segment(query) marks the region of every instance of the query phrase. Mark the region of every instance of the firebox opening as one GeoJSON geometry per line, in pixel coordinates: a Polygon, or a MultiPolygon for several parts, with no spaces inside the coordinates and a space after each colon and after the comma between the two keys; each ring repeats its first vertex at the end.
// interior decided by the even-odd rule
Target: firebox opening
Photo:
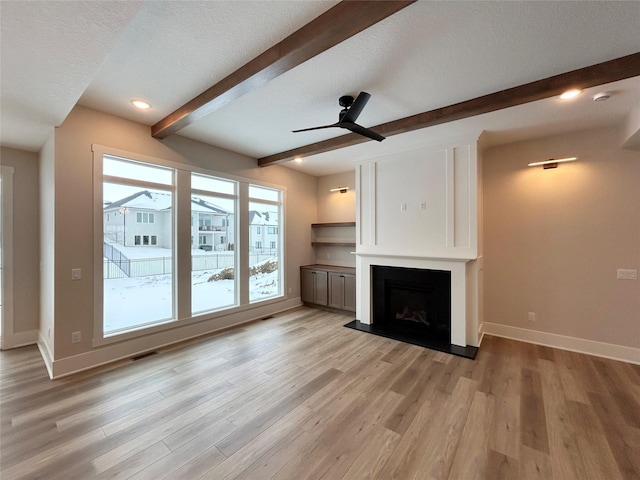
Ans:
{"type": "Polygon", "coordinates": [[[414,337],[420,341],[448,348],[451,343],[451,271],[380,266],[372,266],[373,326],[406,336],[414,337]]]}

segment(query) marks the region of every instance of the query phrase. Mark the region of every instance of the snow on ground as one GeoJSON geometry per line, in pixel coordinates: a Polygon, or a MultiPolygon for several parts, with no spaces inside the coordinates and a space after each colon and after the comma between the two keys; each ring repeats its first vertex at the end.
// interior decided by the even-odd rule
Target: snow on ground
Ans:
{"type": "MultiPolygon", "coordinates": [[[[171,275],[155,275],[146,277],[111,279],[104,279],[104,332],[108,334],[120,330],[157,322],[167,321],[172,318],[172,302],[171,275]]],[[[207,282],[208,278],[221,270],[210,270],[192,273],[192,311],[203,312],[234,305],[234,280],[222,280],[207,282]]],[[[278,270],[271,273],[251,276],[249,280],[250,301],[258,301],[279,295],[279,281],[278,270]]],[[[157,251],[157,247],[150,247],[157,251]]]]}

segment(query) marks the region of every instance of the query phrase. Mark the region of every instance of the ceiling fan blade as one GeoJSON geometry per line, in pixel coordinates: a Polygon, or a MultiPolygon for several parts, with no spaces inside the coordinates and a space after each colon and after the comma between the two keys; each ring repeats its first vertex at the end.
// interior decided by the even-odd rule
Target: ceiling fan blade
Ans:
{"type": "Polygon", "coordinates": [[[339,126],[361,135],[380,142],[385,139],[385,137],[373,131],[352,122],[341,122],[339,126]]]}
{"type": "Polygon", "coordinates": [[[350,122],[354,123],[369,100],[371,95],[366,92],[360,92],[360,93],[345,115],[341,119],[341,121],[346,122],[350,122]]]}
{"type": "Polygon", "coordinates": [[[294,133],[309,131],[323,129],[337,127],[341,126],[340,125],[336,123],[336,124],[327,125],[323,126],[314,127],[303,129],[295,130],[291,132],[294,133]]]}

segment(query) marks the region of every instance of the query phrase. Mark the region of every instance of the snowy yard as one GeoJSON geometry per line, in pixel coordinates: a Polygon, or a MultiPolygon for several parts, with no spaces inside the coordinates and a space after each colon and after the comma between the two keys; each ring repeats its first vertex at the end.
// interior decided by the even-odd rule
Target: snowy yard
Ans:
{"type": "MultiPolygon", "coordinates": [[[[156,275],[145,277],[109,279],[104,279],[104,330],[106,335],[119,330],[172,319],[172,302],[171,275],[156,275]]],[[[231,306],[235,303],[235,280],[227,280],[207,281],[212,275],[220,272],[220,270],[207,270],[192,273],[192,312],[203,312],[231,306]]],[[[252,275],[249,281],[251,301],[269,298],[279,294],[278,270],[271,273],[252,275]]]]}

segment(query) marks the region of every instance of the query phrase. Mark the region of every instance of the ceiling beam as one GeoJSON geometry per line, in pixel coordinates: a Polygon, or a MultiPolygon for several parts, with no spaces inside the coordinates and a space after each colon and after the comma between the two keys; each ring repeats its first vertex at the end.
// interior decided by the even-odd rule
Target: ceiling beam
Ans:
{"type": "MultiPolygon", "coordinates": [[[[633,77],[640,76],[640,52],[630,55],[543,79],[458,103],[375,126],[370,128],[384,136],[390,136],[466,118],[556,96],[570,88],[584,89],[633,77]]],[[[266,166],[290,161],[298,157],[305,157],[330,151],[369,141],[368,138],[355,134],[348,134],[268,156],[258,159],[258,166],[266,166]]]]}
{"type": "Polygon", "coordinates": [[[173,134],[245,94],[264,85],[273,79],[384,19],[416,1],[412,0],[373,1],[369,0],[344,0],[336,5],[277,44],[267,50],[151,127],[152,137],[161,139],[173,134]]]}

